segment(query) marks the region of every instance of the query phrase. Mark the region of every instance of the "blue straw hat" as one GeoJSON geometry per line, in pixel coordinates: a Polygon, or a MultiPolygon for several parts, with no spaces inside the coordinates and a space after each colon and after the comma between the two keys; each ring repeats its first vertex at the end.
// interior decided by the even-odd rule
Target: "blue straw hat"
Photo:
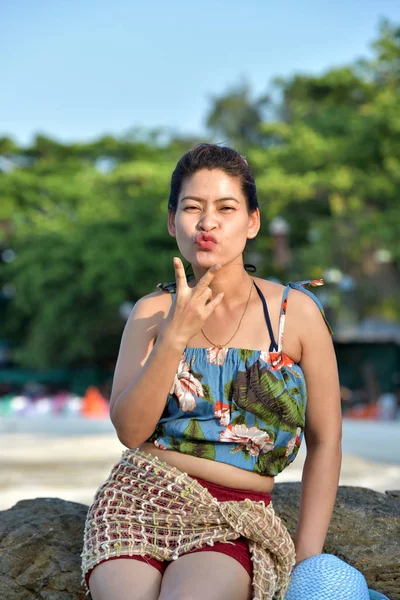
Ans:
{"type": "Polygon", "coordinates": [[[362,573],[336,556],[329,554],[319,554],[306,559],[299,564],[292,572],[289,586],[284,600],[389,600],[387,597],[368,589],[367,583],[362,573]]]}

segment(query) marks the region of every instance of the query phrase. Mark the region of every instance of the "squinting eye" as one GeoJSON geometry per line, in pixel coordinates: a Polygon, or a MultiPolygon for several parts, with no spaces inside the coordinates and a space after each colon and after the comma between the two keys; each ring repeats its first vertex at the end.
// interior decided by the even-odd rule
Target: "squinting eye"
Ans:
{"type": "MultiPolygon", "coordinates": [[[[236,210],[232,207],[231,207],[225,206],[227,207],[223,207],[219,210],[236,210]]],[[[185,207],[184,210],[192,209],[196,209],[200,207],[191,206],[187,206],[189,207],[185,207]]]]}

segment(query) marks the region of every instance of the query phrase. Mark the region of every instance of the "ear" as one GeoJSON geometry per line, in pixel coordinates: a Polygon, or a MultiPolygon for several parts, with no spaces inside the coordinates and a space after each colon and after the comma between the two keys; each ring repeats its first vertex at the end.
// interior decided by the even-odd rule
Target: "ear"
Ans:
{"type": "Polygon", "coordinates": [[[252,239],[256,237],[260,228],[260,213],[259,208],[256,208],[254,212],[253,213],[249,215],[249,222],[247,238],[252,239]]]}
{"type": "Polygon", "coordinates": [[[175,214],[170,211],[168,212],[167,225],[167,226],[169,234],[173,237],[176,237],[175,217],[175,214]]]}

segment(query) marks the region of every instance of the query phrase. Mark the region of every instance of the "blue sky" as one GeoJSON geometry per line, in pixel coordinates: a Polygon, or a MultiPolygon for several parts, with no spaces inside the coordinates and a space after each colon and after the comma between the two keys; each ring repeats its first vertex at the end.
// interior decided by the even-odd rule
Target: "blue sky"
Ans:
{"type": "Polygon", "coordinates": [[[74,0],[3,0],[0,4],[0,58],[2,90],[0,94],[0,135],[11,135],[18,143],[29,143],[34,133],[40,132],[63,141],[91,140],[105,133],[121,135],[133,127],[166,127],[178,132],[203,134],[205,117],[211,105],[210,98],[224,92],[244,79],[248,82],[255,96],[266,91],[274,76],[288,76],[296,72],[320,73],[332,66],[338,66],[370,54],[369,43],[377,37],[379,20],[384,17],[398,23],[400,19],[400,0],[319,0],[283,0],[279,3],[266,0],[205,0],[194,2],[178,0],[132,1],[74,0]]]}

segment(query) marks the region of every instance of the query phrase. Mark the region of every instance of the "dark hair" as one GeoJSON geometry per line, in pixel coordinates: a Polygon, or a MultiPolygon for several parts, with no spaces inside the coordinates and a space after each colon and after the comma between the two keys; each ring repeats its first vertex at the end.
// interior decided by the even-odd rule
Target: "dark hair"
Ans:
{"type": "Polygon", "coordinates": [[[240,179],[242,191],[246,199],[247,209],[250,214],[259,206],[258,203],[255,180],[247,161],[242,155],[232,148],[225,146],[220,146],[216,144],[203,143],[197,145],[181,157],[174,170],[171,177],[170,194],[168,204],[168,211],[175,213],[177,209],[178,198],[184,179],[189,176],[202,169],[209,169],[207,170],[220,169],[229,175],[240,179]]]}
{"type": "MultiPolygon", "coordinates": [[[[258,203],[256,186],[253,174],[245,157],[235,150],[227,146],[220,146],[216,144],[202,143],[197,145],[181,157],[176,166],[171,176],[170,193],[168,204],[168,212],[176,213],[179,195],[184,179],[189,176],[202,169],[209,169],[207,170],[220,169],[229,175],[240,179],[242,191],[246,199],[247,210],[250,215],[259,207],[258,203]]],[[[251,264],[244,264],[245,270],[249,272],[256,272],[256,267],[251,264]]],[[[185,267],[185,271],[191,266],[190,263],[185,267]]]]}

